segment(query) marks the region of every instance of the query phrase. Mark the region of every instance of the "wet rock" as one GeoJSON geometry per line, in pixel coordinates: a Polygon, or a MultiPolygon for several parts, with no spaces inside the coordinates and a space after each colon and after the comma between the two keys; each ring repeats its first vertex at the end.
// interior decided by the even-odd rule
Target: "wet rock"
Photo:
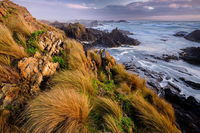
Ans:
{"type": "Polygon", "coordinates": [[[192,32],[186,36],[185,37],[186,39],[192,41],[196,42],[200,42],[200,30],[196,30],[192,32]]]}
{"type": "Polygon", "coordinates": [[[179,37],[184,37],[189,33],[184,31],[180,31],[176,33],[175,32],[174,36],[179,37]]]}
{"type": "Polygon", "coordinates": [[[183,133],[199,133],[200,131],[200,126],[199,128],[200,122],[200,103],[195,100],[195,98],[190,96],[191,97],[185,98],[185,97],[180,95],[176,93],[175,93],[169,89],[166,89],[165,92],[164,98],[174,106],[177,122],[183,133]]]}
{"type": "Polygon", "coordinates": [[[184,52],[180,53],[180,58],[189,63],[197,65],[200,65],[200,47],[189,47],[181,50],[184,52]]]}
{"type": "Polygon", "coordinates": [[[188,85],[193,88],[193,89],[200,90],[200,83],[198,82],[194,82],[196,81],[191,80],[181,77],[180,79],[186,83],[188,85]]]}
{"type": "Polygon", "coordinates": [[[43,79],[43,77],[48,77],[54,74],[59,65],[60,64],[51,62],[51,58],[47,56],[43,56],[35,55],[35,57],[24,58],[23,60],[19,61],[18,66],[18,67],[20,70],[21,77],[25,80],[29,82],[31,87],[33,91],[39,89],[39,86],[43,79]]]}
{"type": "Polygon", "coordinates": [[[158,56],[150,55],[150,56],[156,59],[161,60],[168,62],[172,60],[179,60],[179,57],[176,55],[172,55],[164,54],[160,57],[158,56]]]}

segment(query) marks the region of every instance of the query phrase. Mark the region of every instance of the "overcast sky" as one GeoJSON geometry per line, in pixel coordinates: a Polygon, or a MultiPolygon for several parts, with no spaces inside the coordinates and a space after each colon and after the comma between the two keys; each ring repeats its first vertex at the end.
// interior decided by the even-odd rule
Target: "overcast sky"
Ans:
{"type": "Polygon", "coordinates": [[[39,19],[45,19],[54,21],[55,20],[63,21],[67,20],[78,19],[107,20],[115,19],[116,20],[124,19],[131,20],[184,20],[188,21],[193,20],[200,20],[200,0],[13,0],[14,2],[24,6],[31,12],[33,16],[39,19]]]}

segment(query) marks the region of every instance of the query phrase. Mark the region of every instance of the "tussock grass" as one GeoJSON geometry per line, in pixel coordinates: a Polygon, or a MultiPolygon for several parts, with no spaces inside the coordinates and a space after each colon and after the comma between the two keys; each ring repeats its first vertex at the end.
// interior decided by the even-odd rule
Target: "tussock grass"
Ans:
{"type": "Polygon", "coordinates": [[[65,47],[65,49],[67,57],[66,56],[66,61],[68,65],[68,68],[71,69],[77,69],[86,71],[84,70],[87,69],[86,65],[87,61],[84,50],[83,51],[83,46],[78,42],[74,40],[70,39],[67,39],[65,42],[66,49],[65,47]]]}
{"type": "Polygon", "coordinates": [[[98,51],[90,50],[88,51],[87,52],[87,58],[89,58],[93,61],[95,61],[98,68],[100,68],[102,65],[102,59],[100,54],[97,54],[98,51]]]}
{"type": "Polygon", "coordinates": [[[88,116],[90,112],[91,108],[89,101],[87,96],[80,94],[76,92],[72,89],[64,88],[57,88],[47,92],[46,92],[40,95],[30,102],[26,111],[24,115],[26,116],[27,121],[23,126],[27,133],[41,133],[43,132],[48,133],[55,132],[76,133],[87,133],[88,131],[87,127],[88,121],[88,116]]]}
{"type": "Polygon", "coordinates": [[[102,118],[104,118],[105,124],[108,129],[113,133],[122,133],[121,129],[119,127],[117,120],[115,120],[115,118],[111,115],[106,115],[102,118]]]}
{"type": "Polygon", "coordinates": [[[82,92],[92,94],[92,95],[95,94],[95,90],[92,85],[92,80],[89,74],[78,70],[64,70],[66,71],[62,71],[58,73],[54,76],[53,81],[57,86],[61,86],[70,87],[82,92]]]}
{"type": "Polygon", "coordinates": [[[4,19],[4,22],[11,32],[13,33],[17,32],[15,33],[20,33],[24,35],[29,36],[33,30],[31,28],[27,23],[23,17],[24,16],[18,15],[20,14],[14,15],[16,14],[11,14],[11,16],[7,17],[9,18],[4,19]]]}
{"type": "Polygon", "coordinates": [[[11,60],[9,56],[4,55],[0,55],[0,63],[5,65],[10,66],[11,64],[11,60]]]}
{"type": "Polygon", "coordinates": [[[8,66],[2,65],[0,63],[0,83],[17,83],[19,81],[20,77],[18,73],[16,72],[17,71],[8,66]]]}
{"type": "Polygon", "coordinates": [[[107,115],[112,115],[115,119],[120,120],[122,117],[122,111],[120,107],[117,102],[113,101],[110,99],[102,97],[98,97],[95,102],[94,109],[100,113],[100,114],[104,115],[109,114],[107,115]]]}
{"type": "Polygon", "coordinates": [[[151,104],[157,109],[157,111],[164,115],[166,118],[175,123],[175,115],[174,110],[171,104],[168,103],[163,99],[157,96],[158,95],[151,90],[147,88],[143,88],[142,93],[143,97],[151,104]]]}
{"type": "Polygon", "coordinates": [[[176,127],[176,125],[168,119],[162,114],[157,111],[155,107],[154,107],[145,100],[142,96],[135,94],[133,94],[131,98],[131,102],[136,112],[136,118],[138,119],[137,121],[139,124],[139,129],[138,127],[139,132],[144,133],[182,133],[176,127]]]}
{"type": "Polygon", "coordinates": [[[112,69],[111,70],[111,71],[113,75],[114,80],[116,83],[120,83],[125,81],[129,87],[133,90],[139,89],[143,89],[146,85],[145,80],[134,74],[131,74],[126,71],[123,65],[119,64],[115,65],[114,65],[112,69]]]}
{"type": "Polygon", "coordinates": [[[1,23],[0,25],[0,54],[12,56],[16,58],[22,58],[27,56],[26,52],[24,51],[23,47],[21,47],[13,40],[11,32],[4,26],[1,23]]]}

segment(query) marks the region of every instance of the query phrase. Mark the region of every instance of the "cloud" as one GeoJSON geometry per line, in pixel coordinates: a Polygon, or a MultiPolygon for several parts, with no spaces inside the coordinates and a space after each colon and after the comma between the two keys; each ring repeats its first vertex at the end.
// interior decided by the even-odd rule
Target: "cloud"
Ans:
{"type": "Polygon", "coordinates": [[[200,0],[12,0],[26,7],[30,10],[33,15],[40,19],[55,19],[59,20],[76,19],[129,19],[155,19],[157,15],[159,20],[163,18],[171,20],[175,20],[179,18],[179,16],[184,17],[181,19],[188,20],[199,20],[200,6],[200,0]]]}
{"type": "Polygon", "coordinates": [[[91,7],[84,6],[86,5],[74,4],[65,4],[65,6],[69,8],[80,9],[89,9],[91,7]]]}

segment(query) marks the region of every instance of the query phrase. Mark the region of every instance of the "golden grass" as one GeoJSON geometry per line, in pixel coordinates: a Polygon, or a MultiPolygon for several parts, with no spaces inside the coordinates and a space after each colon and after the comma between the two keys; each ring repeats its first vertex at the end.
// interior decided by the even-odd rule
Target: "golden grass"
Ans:
{"type": "Polygon", "coordinates": [[[14,32],[23,34],[24,35],[29,36],[32,32],[33,31],[30,26],[26,23],[25,19],[20,15],[11,14],[11,16],[7,17],[9,18],[4,19],[4,22],[11,32],[14,33],[14,32]]]}
{"type": "Polygon", "coordinates": [[[102,62],[101,55],[96,53],[99,52],[94,50],[90,50],[88,51],[87,52],[87,58],[89,58],[93,61],[95,61],[98,68],[100,68],[102,66],[102,62]]]}
{"type": "Polygon", "coordinates": [[[139,89],[143,89],[146,85],[145,80],[134,74],[129,73],[125,70],[124,66],[120,64],[117,64],[113,66],[112,70],[111,70],[114,76],[114,78],[113,76],[115,82],[117,83],[126,82],[128,86],[131,86],[129,87],[133,90],[139,89]]]}
{"type": "Polygon", "coordinates": [[[0,55],[0,63],[5,65],[10,66],[11,64],[11,60],[9,56],[4,55],[0,55]]]}
{"type": "Polygon", "coordinates": [[[142,133],[180,133],[182,132],[178,129],[177,128],[175,124],[168,119],[162,114],[157,111],[157,109],[150,104],[141,96],[137,94],[133,94],[131,98],[131,100],[132,104],[135,109],[137,113],[136,114],[138,121],[140,125],[140,128],[138,128],[139,132],[142,133]]]}
{"type": "Polygon", "coordinates": [[[84,50],[83,51],[83,46],[78,42],[74,40],[70,39],[66,39],[65,44],[66,48],[65,48],[67,59],[66,58],[69,69],[75,69],[84,70],[86,69],[86,65],[87,61],[84,50]]]}
{"type": "Polygon", "coordinates": [[[7,125],[7,120],[10,114],[11,113],[7,110],[1,110],[0,113],[0,132],[3,133],[8,133],[10,128],[8,124],[7,125]]]}
{"type": "Polygon", "coordinates": [[[88,116],[90,112],[91,108],[89,101],[87,96],[78,93],[71,89],[65,88],[57,88],[47,92],[46,92],[40,95],[28,104],[28,108],[25,112],[24,117],[25,115],[27,120],[24,126],[23,126],[27,133],[44,133],[42,132],[49,133],[55,132],[72,133],[87,133],[88,116]]]}
{"type": "Polygon", "coordinates": [[[117,124],[117,120],[116,122],[115,117],[114,119],[112,115],[106,115],[102,118],[104,118],[105,124],[108,129],[113,133],[122,133],[121,129],[119,129],[119,126],[117,124]]]}
{"type": "Polygon", "coordinates": [[[163,99],[157,96],[158,95],[151,90],[147,88],[143,88],[142,93],[143,97],[151,104],[156,108],[158,112],[162,113],[166,118],[175,123],[175,115],[174,110],[171,104],[168,103],[163,99]]]}
{"type": "Polygon", "coordinates": [[[92,80],[89,74],[78,70],[64,70],[66,71],[62,71],[56,74],[53,78],[53,82],[55,82],[56,86],[63,86],[73,88],[79,91],[86,93],[93,94],[91,95],[95,94],[95,90],[92,85],[92,80]]]}
{"type": "Polygon", "coordinates": [[[24,51],[23,47],[21,47],[13,40],[11,32],[4,26],[1,23],[0,25],[0,54],[12,56],[16,58],[22,58],[27,56],[26,52],[24,51]]]}
{"type": "Polygon", "coordinates": [[[111,115],[118,120],[120,120],[122,117],[122,111],[120,107],[117,102],[113,101],[110,99],[102,97],[98,97],[95,102],[94,109],[100,113],[100,114],[105,115],[111,115]]]}
{"type": "Polygon", "coordinates": [[[0,83],[17,83],[20,78],[19,74],[13,69],[11,67],[3,65],[0,64],[0,83]]]}

